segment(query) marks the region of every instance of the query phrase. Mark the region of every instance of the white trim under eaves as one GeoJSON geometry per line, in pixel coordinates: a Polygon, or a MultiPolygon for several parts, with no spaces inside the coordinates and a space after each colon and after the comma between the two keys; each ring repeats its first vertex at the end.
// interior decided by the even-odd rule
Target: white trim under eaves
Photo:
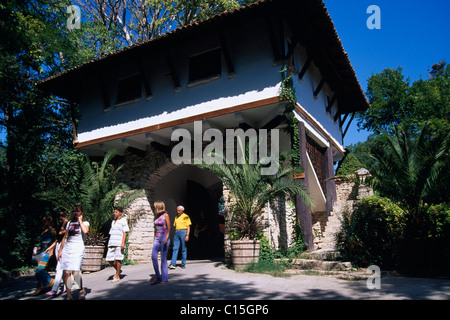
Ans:
{"type": "Polygon", "coordinates": [[[307,119],[303,116],[296,110],[294,110],[294,114],[297,119],[305,124],[305,129],[307,129],[310,134],[310,137],[315,141],[322,147],[329,147],[330,144],[327,138],[333,140],[335,146],[339,147],[341,153],[345,153],[345,150],[342,144],[341,144],[334,138],[332,136],[319,122],[302,107],[297,103],[297,106],[301,108],[303,113],[307,114],[310,119],[307,119]],[[328,137],[326,137],[317,130],[318,127],[320,127],[321,131],[325,132],[328,137]]]}
{"type": "Polygon", "coordinates": [[[239,95],[233,96],[220,97],[212,100],[193,105],[190,105],[180,109],[169,112],[164,112],[160,114],[138,119],[124,123],[120,123],[95,129],[90,131],[78,133],[78,143],[85,143],[97,139],[106,138],[110,136],[128,132],[129,131],[156,125],[167,122],[174,121],[213,111],[224,110],[234,106],[274,97],[279,95],[280,83],[279,83],[271,87],[267,87],[261,90],[253,90],[239,95]]]}

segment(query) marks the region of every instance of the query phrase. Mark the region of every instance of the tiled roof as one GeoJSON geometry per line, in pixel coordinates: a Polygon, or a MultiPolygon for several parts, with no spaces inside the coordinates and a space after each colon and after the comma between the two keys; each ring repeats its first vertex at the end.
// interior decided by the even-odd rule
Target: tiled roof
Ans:
{"type": "Polygon", "coordinates": [[[333,89],[340,88],[338,97],[341,113],[349,113],[366,110],[369,105],[345,50],[338,35],[331,18],[322,0],[260,0],[245,6],[218,14],[206,20],[190,24],[153,38],[98,57],[92,60],[42,80],[36,84],[44,90],[66,98],[75,100],[73,90],[63,82],[91,68],[95,68],[99,64],[121,58],[125,55],[155,46],[167,44],[189,34],[198,32],[215,26],[256,16],[265,12],[275,12],[275,8],[282,9],[282,13],[300,26],[304,26],[302,19],[306,19],[310,29],[318,39],[315,44],[319,46],[320,56],[316,59],[312,57],[322,74],[326,73],[330,74],[329,70],[332,70],[333,77],[328,83],[333,89]],[[296,17],[300,13],[302,17],[296,17]]]}

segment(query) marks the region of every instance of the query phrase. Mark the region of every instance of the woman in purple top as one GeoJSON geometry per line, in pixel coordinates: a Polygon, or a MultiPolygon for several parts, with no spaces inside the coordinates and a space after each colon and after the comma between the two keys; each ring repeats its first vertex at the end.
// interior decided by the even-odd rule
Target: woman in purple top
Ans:
{"type": "Polygon", "coordinates": [[[156,230],[154,241],[152,253],[152,260],[154,269],[156,274],[151,283],[152,285],[160,283],[166,283],[168,280],[168,273],[167,254],[170,242],[169,236],[170,234],[170,220],[169,215],[166,211],[164,202],[158,201],[154,203],[156,215],[155,226],[155,232],[156,230]],[[158,264],[158,252],[161,252],[161,272],[160,272],[158,264]]]}

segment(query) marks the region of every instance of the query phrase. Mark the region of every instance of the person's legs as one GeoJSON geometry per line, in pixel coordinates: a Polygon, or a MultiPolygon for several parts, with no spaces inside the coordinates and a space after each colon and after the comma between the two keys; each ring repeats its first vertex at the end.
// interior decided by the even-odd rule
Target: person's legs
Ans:
{"type": "Polygon", "coordinates": [[[187,250],[185,242],[185,239],[187,234],[187,230],[179,230],[181,231],[180,236],[181,247],[182,251],[181,250],[182,255],[182,259],[181,264],[183,268],[186,264],[187,254],[187,250]]]}
{"type": "Polygon", "coordinates": [[[170,238],[167,243],[164,245],[163,243],[161,250],[161,281],[163,282],[167,282],[168,280],[168,271],[167,258],[167,254],[170,243],[170,238]]]}
{"type": "Polygon", "coordinates": [[[179,231],[181,230],[177,230],[175,233],[174,238],[173,251],[172,255],[171,264],[172,266],[176,266],[177,256],[178,258],[178,252],[180,244],[180,238],[179,231]]]}
{"type": "Polygon", "coordinates": [[[114,279],[120,279],[121,266],[122,260],[117,260],[115,261],[115,265],[116,273],[114,279]]]}
{"type": "Polygon", "coordinates": [[[52,290],[55,294],[57,292],[63,275],[63,271],[60,268],[60,264],[58,261],[57,265],[56,270],[53,287],[52,286],[52,290]]]}
{"type": "Polygon", "coordinates": [[[54,280],[49,274],[46,269],[50,256],[49,252],[43,256],[43,257],[39,262],[35,272],[35,276],[38,281],[38,285],[36,291],[32,295],[36,295],[40,294],[42,289],[45,289],[53,285],[54,281],[54,280]]]}
{"type": "Polygon", "coordinates": [[[83,283],[81,275],[81,271],[72,271],[72,274],[75,282],[78,286],[80,290],[79,297],[80,300],[84,300],[85,298],[86,292],[83,287],[83,283]]]}
{"type": "Polygon", "coordinates": [[[71,292],[72,286],[71,279],[69,271],[65,270],[63,272],[64,281],[66,288],[66,294],[68,299],[72,299],[72,295],[71,292]]]}
{"type": "MultiPolygon", "coordinates": [[[[161,244],[159,240],[157,239],[156,238],[153,245],[152,254],[152,261],[154,269],[156,276],[154,277],[158,278],[161,278],[161,274],[160,274],[158,262],[158,253],[161,249],[161,244]]],[[[162,257],[162,252],[161,255],[162,257]]]]}

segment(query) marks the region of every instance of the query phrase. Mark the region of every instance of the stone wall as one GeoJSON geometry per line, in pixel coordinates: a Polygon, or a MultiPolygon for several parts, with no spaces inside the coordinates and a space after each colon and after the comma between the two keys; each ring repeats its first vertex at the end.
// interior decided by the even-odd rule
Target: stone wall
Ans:
{"type": "MultiPolygon", "coordinates": [[[[274,201],[266,206],[263,211],[264,236],[268,239],[271,246],[276,250],[280,249],[284,250],[293,245],[293,235],[296,218],[295,204],[288,199],[280,199],[274,201]]],[[[223,186],[223,190],[226,231],[225,233],[225,257],[226,261],[231,261],[231,240],[228,232],[231,230],[232,220],[232,214],[233,198],[227,187],[223,186]]]]}
{"type": "Polygon", "coordinates": [[[143,197],[135,200],[125,209],[127,216],[130,229],[128,240],[128,259],[137,262],[151,262],[151,254],[154,238],[154,215],[147,197],[143,197]]]}
{"type": "MultiPolygon", "coordinates": [[[[146,195],[131,202],[125,210],[130,227],[128,242],[128,259],[137,262],[151,262],[151,253],[154,237],[154,217],[152,206],[155,191],[160,180],[178,166],[172,163],[166,154],[149,146],[145,153],[126,151],[123,162],[124,166],[120,173],[118,180],[125,183],[134,189],[143,189],[146,195]]],[[[264,233],[273,248],[286,250],[293,242],[293,233],[296,219],[295,204],[287,199],[275,201],[265,207],[263,216],[266,227],[264,233]]],[[[356,200],[373,194],[373,190],[364,185],[342,180],[336,180],[336,187],[337,199],[334,211],[338,210],[339,204],[343,201],[356,200]]],[[[232,199],[227,188],[223,187],[222,193],[224,197],[225,216],[226,222],[225,247],[225,259],[231,259],[230,240],[228,233],[230,229],[232,199]]],[[[315,236],[320,236],[324,233],[328,220],[326,212],[316,212],[311,215],[315,236]]]]}
{"type": "Polygon", "coordinates": [[[273,248],[278,249],[285,250],[294,243],[293,235],[296,219],[295,204],[291,201],[283,198],[272,202],[264,209],[264,218],[266,222],[266,228],[264,232],[265,235],[268,239],[273,248]]]}
{"type": "MultiPolygon", "coordinates": [[[[164,153],[157,150],[149,145],[145,152],[132,152],[128,150],[125,152],[122,164],[123,168],[119,172],[118,177],[118,181],[126,184],[131,188],[135,190],[141,189],[145,195],[132,201],[124,210],[127,217],[130,230],[128,237],[128,259],[135,262],[150,262],[154,238],[154,214],[152,208],[153,200],[151,196],[152,191],[149,187],[149,183],[153,180],[152,176],[159,168],[163,167],[169,163],[169,159],[164,153]]],[[[119,195],[116,200],[120,197],[119,195]]]]}

